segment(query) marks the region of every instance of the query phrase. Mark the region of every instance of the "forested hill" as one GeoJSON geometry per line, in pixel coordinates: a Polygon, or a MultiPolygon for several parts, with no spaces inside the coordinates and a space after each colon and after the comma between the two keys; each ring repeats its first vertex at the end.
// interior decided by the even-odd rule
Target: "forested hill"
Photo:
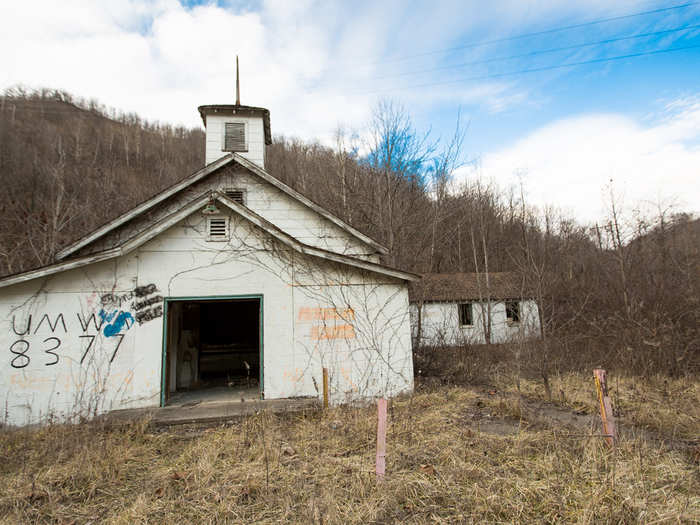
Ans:
{"type": "MultiPolygon", "coordinates": [[[[470,180],[458,187],[450,184],[451,174],[459,164],[463,135],[458,128],[450,144],[435,143],[417,133],[404,109],[390,102],[378,104],[363,134],[369,138],[360,149],[349,135],[339,132],[335,148],[277,136],[266,152],[266,170],[389,248],[385,263],[417,272],[517,272],[525,290],[532,290],[540,306],[545,340],[556,340],[556,350],[545,344],[545,355],[529,360],[542,377],[578,361],[597,366],[613,360],[615,365],[645,373],[662,370],[676,374],[700,371],[700,257],[698,220],[690,215],[662,209],[656,217],[622,216],[615,208],[596,225],[582,225],[548,210],[540,211],[524,204],[520,189],[505,191],[481,180],[470,180]]],[[[58,91],[23,92],[11,89],[0,98],[0,175],[4,191],[0,193],[0,276],[48,264],[59,249],[204,165],[204,131],[145,122],[136,115],[122,114],[58,91]]]]}
{"type": "Polygon", "coordinates": [[[5,92],[0,99],[0,174],[4,189],[0,196],[0,211],[3,221],[0,237],[0,274],[13,273],[49,263],[60,247],[88,232],[142,200],[202,166],[204,155],[204,132],[200,129],[187,129],[146,122],[135,115],[110,111],[93,101],[78,100],[66,93],[52,90],[26,92],[16,89],[5,92]]]}
{"type": "MultiPolygon", "coordinates": [[[[204,163],[204,131],[150,123],[135,115],[109,110],[94,101],[87,101],[57,90],[25,91],[13,88],[0,97],[0,175],[6,189],[0,196],[3,225],[0,235],[0,276],[49,264],[58,250],[167,186],[201,168],[204,163]]],[[[476,250],[479,262],[490,255],[490,271],[510,270],[513,264],[506,250],[521,238],[520,222],[512,208],[506,218],[493,194],[483,188],[450,196],[442,190],[433,200],[428,178],[444,175],[449,155],[441,158],[434,145],[421,143],[401,112],[389,105],[373,130],[380,145],[385,137],[397,143],[406,158],[398,159],[379,153],[370,160],[358,158],[356,145],[340,141],[335,149],[308,142],[277,136],[266,152],[266,170],[391,249],[386,263],[417,271],[472,271],[476,268],[470,246],[476,250]],[[483,253],[483,243],[465,225],[474,221],[476,212],[489,240],[489,254],[483,253]],[[442,164],[441,174],[433,167],[442,164]]]]}

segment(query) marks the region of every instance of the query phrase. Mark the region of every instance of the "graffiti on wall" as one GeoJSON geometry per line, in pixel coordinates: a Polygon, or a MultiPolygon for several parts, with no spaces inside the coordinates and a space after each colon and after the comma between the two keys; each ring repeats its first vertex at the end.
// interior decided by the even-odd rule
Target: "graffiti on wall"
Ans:
{"type": "Polygon", "coordinates": [[[113,347],[110,362],[115,358],[124,338],[124,332],[133,325],[133,318],[129,312],[113,312],[109,315],[101,309],[97,317],[94,313],[87,317],[76,311],[77,324],[70,324],[71,315],[61,313],[52,315],[44,313],[37,324],[33,322],[35,317],[30,314],[23,323],[18,321],[14,315],[12,321],[12,330],[17,338],[10,346],[11,359],[9,364],[14,368],[26,368],[35,358],[48,367],[60,363],[59,349],[66,351],[67,346],[85,347],[80,358],[80,364],[84,362],[90,351],[94,349],[94,344],[101,332],[113,347]]]}
{"type": "Polygon", "coordinates": [[[354,326],[347,324],[342,325],[328,326],[311,326],[311,339],[315,340],[338,339],[351,339],[355,338],[354,326]]]}
{"type": "Polygon", "coordinates": [[[133,318],[139,325],[163,316],[163,296],[159,295],[155,284],[147,284],[149,285],[140,286],[129,292],[120,294],[109,293],[102,295],[101,300],[103,307],[109,306],[113,308],[120,308],[131,301],[130,308],[134,314],[133,318]]]}
{"type": "Polygon", "coordinates": [[[354,310],[351,308],[337,309],[339,308],[323,308],[301,307],[298,313],[298,321],[339,320],[351,321],[355,319],[354,310]]]}
{"type": "Polygon", "coordinates": [[[355,314],[353,308],[343,308],[341,309],[329,307],[324,308],[300,307],[298,313],[298,321],[315,323],[310,327],[310,339],[315,340],[344,339],[351,339],[355,338],[355,330],[351,323],[355,318],[355,314]],[[345,322],[339,325],[338,321],[345,322]]]}
{"type": "Polygon", "coordinates": [[[57,365],[61,360],[61,355],[70,355],[71,351],[78,351],[81,366],[97,348],[110,353],[109,363],[113,362],[117,356],[127,331],[136,323],[141,324],[162,316],[162,296],[157,295],[157,287],[153,284],[138,287],[131,291],[123,294],[103,294],[100,299],[101,307],[98,312],[89,314],[60,312],[55,314],[43,313],[36,315],[29,314],[22,320],[13,314],[11,328],[14,334],[13,341],[9,348],[10,365],[17,369],[24,369],[33,362],[49,366],[57,365]],[[133,299],[129,309],[122,308],[133,299]],[[77,319],[76,325],[72,319],[77,319]]]}

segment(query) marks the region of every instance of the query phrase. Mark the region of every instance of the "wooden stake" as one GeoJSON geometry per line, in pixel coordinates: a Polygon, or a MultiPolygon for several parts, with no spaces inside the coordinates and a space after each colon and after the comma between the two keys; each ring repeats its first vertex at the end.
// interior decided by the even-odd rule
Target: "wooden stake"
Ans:
{"type": "Polygon", "coordinates": [[[328,370],[325,366],[323,369],[323,403],[324,409],[328,409],[329,403],[328,370]]]}
{"type": "Polygon", "coordinates": [[[386,460],[386,433],[387,411],[387,399],[381,398],[377,401],[378,413],[377,436],[376,472],[377,478],[381,480],[385,476],[386,460]]]}
{"type": "Polygon", "coordinates": [[[608,394],[606,370],[602,369],[595,369],[593,370],[599,401],[603,432],[610,447],[613,447],[617,438],[616,429],[612,408],[611,400],[608,394]]]}

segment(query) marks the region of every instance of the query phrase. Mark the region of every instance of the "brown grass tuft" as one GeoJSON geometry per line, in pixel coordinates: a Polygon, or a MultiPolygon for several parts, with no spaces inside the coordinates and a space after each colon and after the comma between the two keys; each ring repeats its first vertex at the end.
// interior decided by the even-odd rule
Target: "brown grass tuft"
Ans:
{"type": "MultiPolygon", "coordinates": [[[[615,522],[700,521],[700,476],[691,456],[640,437],[624,437],[615,451],[609,451],[601,439],[586,436],[578,429],[521,418],[517,398],[500,392],[464,387],[436,387],[390,402],[386,480],[378,485],[373,474],[376,421],[375,408],[340,408],[283,415],[263,413],[214,428],[181,427],[157,432],[143,422],[119,429],[91,424],[6,431],[0,434],[0,515],[3,523],[265,523],[274,522],[307,523],[615,522]]],[[[571,404],[589,406],[583,379],[561,378],[571,404]]],[[[626,410],[645,421],[654,410],[654,396],[647,395],[626,410]]],[[[698,402],[698,383],[683,392],[698,402]]],[[[693,429],[683,422],[683,433],[693,429]]]]}

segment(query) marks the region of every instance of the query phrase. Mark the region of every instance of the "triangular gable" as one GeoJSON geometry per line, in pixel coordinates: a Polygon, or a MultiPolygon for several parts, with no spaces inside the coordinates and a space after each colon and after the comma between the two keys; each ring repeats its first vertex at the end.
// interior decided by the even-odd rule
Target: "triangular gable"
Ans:
{"type": "Polygon", "coordinates": [[[305,244],[277,227],[267,220],[246,207],[215,191],[207,191],[172,213],[164,217],[145,230],[122,242],[116,247],[97,253],[60,262],[34,270],[9,276],[0,280],[0,287],[4,287],[76,268],[126,255],[144,244],[188,216],[198,211],[208,203],[218,201],[248,221],[289,247],[300,253],[403,280],[412,281],[419,279],[418,275],[379,264],[321,249],[305,244]]]}
{"type": "Polygon", "coordinates": [[[248,208],[223,195],[214,192],[217,201],[221,202],[247,220],[265,231],[286,245],[300,253],[317,257],[362,269],[408,281],[412,281],[420,279],[419,275],[387,266],[340,254],[305,244],[277,227],[248,208]]]}
{"type": "Polygon", "coordinates": [[[383,254],[388,254],[387,248],[360,232],[337,217],[321,206],[315,203],[276,178],[251,161],[235,153],[231,153],[213,162],[177,183],[104,225],[58,252],[56,256],[58,260],[63,259],[103,237],[118,227],[150,210],[162,202],[222,168],[235,162],[257,176],[317,213],[351,235],[383,254]]]}

